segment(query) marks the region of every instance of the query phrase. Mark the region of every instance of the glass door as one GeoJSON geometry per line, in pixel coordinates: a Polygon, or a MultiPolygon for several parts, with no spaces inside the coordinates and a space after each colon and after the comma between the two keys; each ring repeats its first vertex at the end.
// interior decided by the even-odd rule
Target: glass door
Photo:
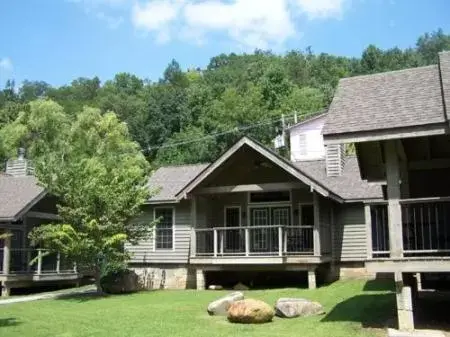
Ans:
{"type": "MultiPolygon", "coordinates": [[[[250,230],[251,244],[250,251],[257,253],[267,252],[269,247],[268,243],[269,235],[269,228],[255,228],[250,230]]],[[[255,227],[268,226],[270,222],[269,215],[269,208],[251,208],[251,226],[255,227]]]]}

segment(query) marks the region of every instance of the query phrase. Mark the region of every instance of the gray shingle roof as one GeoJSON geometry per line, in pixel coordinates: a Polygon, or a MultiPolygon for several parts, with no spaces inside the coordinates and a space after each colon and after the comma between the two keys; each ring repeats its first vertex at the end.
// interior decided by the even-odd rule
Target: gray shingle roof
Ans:
{"type": "Polygon", "coordinates": [[[325,160],[309,161],[304,161],[293,163],[298,168],[316,179],[334,193],[346,200],[378,199],[383,197],[381,187],[369,184],[365,181],[361,180],[358,162],[355,156],[350,156],[346,158],[342,176],[332,177],[327,176],[325,160]]]}
{"type": "Polygon", "coordinates": [[[444,96],[444,100],[446,108],[447,119],[449,120],[450,118],[450,51],[445,52],[439,53],[439,64],[441,76],[443,96],[444,96]]]}
{"type": "Polygon", "coordinates": [[[151,202],[172,201],[176,199],[175,196],[178,192],[201,172],[209,165],[207,164],[197,164],[193,165],[186,165],[162,167],[156,170],[150,178],[149,181],[149,185],[150,191],[157,192],[148,201],[151,202]]]}
{"type": "Polygon", "coordinates": [[[16,177],[5,175],[0,175],[0,220],[8,220],[13,219],[24,209],[31,204],[44,193],[44,188],[37,184],[37,180],[34,176],[16,177]]]}
{"type": "Polygon", "coordinates": [[[368,131],[446,122],[440,80],[439,68],[436,64],[431,66],[408,69],[377,74],[341,79],[330,107],[326,122],[323,131],[323,135],[338,134],[351,132],[368,131]]]}

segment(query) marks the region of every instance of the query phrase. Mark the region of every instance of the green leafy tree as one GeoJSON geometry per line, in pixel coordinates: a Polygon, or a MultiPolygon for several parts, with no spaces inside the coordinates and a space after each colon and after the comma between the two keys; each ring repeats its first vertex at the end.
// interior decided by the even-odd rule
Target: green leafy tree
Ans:
{"type": "Polygon", "coordinates": [[[50,193],[59,199],[58,212],[62,219],[61,223],[42,225],[33,229],[30,234],[31,244],[39,244],[53,252],[58,251],[81,267],[94,271],[99,292],[101,271],[108,265],[121,265],[129,258],[123,246],[127,242],[135,243],[150,234],[150,225],[131,221],[138,213],[142,204],[150,196],[146,184],[149,167],[137,144],[130,140],[127,126],[112,112],[102,114],[98,108],[84,108],[72,121],[64,112],[62,107],[52,101],[37,101],[30,104],[30,110],[21,114],[8,131],[11,146],[27,144],[31,158],[35,161],[37,177],[50,193]]]}

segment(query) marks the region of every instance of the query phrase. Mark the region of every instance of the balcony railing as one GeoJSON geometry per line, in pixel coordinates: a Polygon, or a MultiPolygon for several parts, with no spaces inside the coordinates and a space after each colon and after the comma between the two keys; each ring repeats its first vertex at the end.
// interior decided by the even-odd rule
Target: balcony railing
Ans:
{"type": "MultiPolygon", "coordinates": [[[[450,200],[447,198],[413,199],[401,200],[403,249],[403,256],[407,257],[418,256],[450,256],[450,200]]],[[[372,247],[373,257],[389,257],[389,234],[387,204],[381,205],[372,205],[371,210],[372,234],[372,247]]]]}
{"type": "Polygon", "coordinates": [[[0,251],[0,274],[6,274],[5,271],[6,267],[4,263],[8,263],[9,267],[9,274],[49,274],[54,273],[58,274],[69,273],[76,273],[76,269],[73,262],[71,262],[66,259],[59,253],[53,253],[49,254],[47,250],[39,249],[9,249],[9,261],[4,260],[4,247],[0,251]]]}
{"type": "Polygon", "coordinates": [[[198,229],[194,231],[196,247],[195,256],[211,256],[215,257],[234,256],[273,256],[296,255],[313,255],[314,251],[313,242],[313,226],[251,226],[247,227],[221,227],[198,229]]]}

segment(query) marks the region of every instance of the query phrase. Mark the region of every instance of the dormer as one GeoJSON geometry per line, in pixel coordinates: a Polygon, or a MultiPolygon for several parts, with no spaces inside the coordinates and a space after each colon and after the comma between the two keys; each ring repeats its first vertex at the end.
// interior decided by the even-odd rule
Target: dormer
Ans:
{"type": "Polygon", "coordinates": [[[327,113],[321,113],[295,124],[288,129],[290,138],[290,158],[292,162],[312,160],[320,160],[325,158],[326,153],[322,133],[326,118],[327,113]]]}

